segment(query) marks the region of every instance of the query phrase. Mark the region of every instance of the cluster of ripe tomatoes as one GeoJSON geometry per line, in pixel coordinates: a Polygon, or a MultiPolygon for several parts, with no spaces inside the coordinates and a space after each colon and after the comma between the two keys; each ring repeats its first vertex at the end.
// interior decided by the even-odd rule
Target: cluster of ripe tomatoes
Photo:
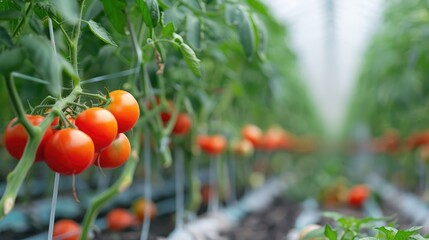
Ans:
{"type": "MultiPolygon", "coordinates": [[[[128,160],[131,152],[130,142],[124,133],[133,128],[139,118],[140,112],[138,103],[134,97],[128,92],[121,90],[116,90],[109,93],[111,102],[106,108],[96,107],[89,108],[79,113],[75,119],[70,116],[68,116],[66,121],[60,121],[60,117],[55,118],[50,127],[46,131],[37,150],[35,161],[44,161],[54,171],[66,175],[79,174],[93,164],[103,168],[115,168],[121,165],[128,160]]],[[[5,132],[4,139],[5,146],[8,152],[16,159],[21,159],[28,140],[28,134],[22,124],[17,123],[16,117],[8,125],[5,132]]],[[[28,121],[34,126],[38,126],[46,117],[38,115],[27,115],[28,121]]]]}

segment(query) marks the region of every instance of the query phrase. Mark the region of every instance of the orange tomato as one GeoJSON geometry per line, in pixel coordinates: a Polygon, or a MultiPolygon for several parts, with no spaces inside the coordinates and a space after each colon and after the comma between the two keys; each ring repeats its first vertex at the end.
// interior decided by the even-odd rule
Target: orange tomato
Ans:
{"type": "Polygon", "coordinates": [[[144,219],[145,209],[147,204],[149,204],[150,214],[149,212],[150,218],[150,219],[154,219],[156,217],[157,211],[156,206],[153,202],[149,202],[145,201],[145,199],[141,198],[143,199],[139,199],[134,202],[132,207],[133,211],[136,216],[137,220],[139,220],[141,223],[144,219]]]}
{"type": "Polygon", "coordinates": [[[106,219],[108,229],[112,231],[118,231],[132,227],[136,222],[135,218],[128,210],[120,208],[117,208],[112,210],[107,214],[106,219]]]}
{"type": "Polygon", "coordinates": [[[56,222],[54,226],[53,237],[54,240],[79,240],[80,231],[81,231],[80,227],[75,221],[68,219],[64,219],[56,222]]]}
{"type": "Polygon", "coordinates": [[[227,143],[225,137],[222,135],[219,134],[211,136],[206,135],[202,135],[198,136],[197,141],[197,143],[202,150],[207,153],[211,155],[218,155],[222,153],[225,149],[227,143]]]}
{"type": "Polygon", "coordinates": [[[262,137],[263,134],[261,129],[255,125],[251,124],[246,124],[243,128],[241,132],[241,133],[243,137],[244,138],[248,140],[255,146],[257,145],[262,137]]]}

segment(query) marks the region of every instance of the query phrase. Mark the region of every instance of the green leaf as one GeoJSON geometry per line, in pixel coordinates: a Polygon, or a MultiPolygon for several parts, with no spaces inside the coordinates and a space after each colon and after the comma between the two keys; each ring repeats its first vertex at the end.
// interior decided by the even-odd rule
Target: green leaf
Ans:
{"type": "Polygon", "coordinates": [[[45,38],[38,36],[27,35],[22,38],[21,43],[26,49],[28,53],[28,59],[33,63],[37,63],[37,67],[34,68],[41,76],[45,80],[49,81],[48,89],[53,96],[58,96],[61,90],[62,84],[62,66],[61,61],[58,60],[60,56],[55,53],[52,48],[49,41],[45,38]]]}
{"type": "Polygon", "coordinates": [[[139,7],[142,13],[144,22],[148,27],[155,28],[159,22],[160,20],[160,13],[158,4],[157,0],[136,0],[139,7]]]}
{"type": "Polygon", "coordinates": [[[60,0],[51,0],[52,4],[54,5],[58,12],[69,24],[74,25],[78,23],[80,19],[79,18],[79,12],[78,5],[76,0],[66,0],[68,1],[60,0]]]}
{"type": "Polygon", "coordinates": [[[178,35],[180,34],[174,33],[173,34],[173,41],[179,44],[182,44],[183,43],[183,39],[182,36],[178,35]]]}
{"type": "Polygon", "coordinates": [[[126,7],[125,1],[117,0],[99,0],[103,3],[104,11],[108,17],[110,21],[110,22],[114,28],[118,33],[123,34],[125,33],[124,29],[126,25],[125,9],[126,7]]]}
{"type": "Polygon", "coordinates": [[[8,47],[12,47],[13,45],[12,39],[11,38],[7,31],[4,27],[0,26],[0,46],[3,45],[7,46],[8,47]]]}
{"type": "Polygon", "coordinates": [[[111,45],[116,46],[118,46],[113,40],[110,35],[105,28],[104,28],[99,24],[96,22],[92,20],[88,20],[88,25],[91,31],[100,39],[104,42],[111,45]]]}
{"type": "Polygon", "coordinates": [[[195,53],[187,44],[183,43],[181,45],[180,43],[180,48],[183,55],[185,61],[187,65],[194,74],[195,75],[198,77],[202,76],[201,75],[200,68],[200,61],[197,57],[195,53]]]}
{"type": "Polygon", "coordinates": [[[36,33],[42,35],[44,30],[43,28],[43,24],[41,20],[34,15],[30,18],[29,22],[30,26],[33,30],[36,33]]]}
{"type": "Polygon", "coordinates": [[[389,227],[382,226],[382,227],[375,228],[379,231],[385,234],[386,240],[394,240],[396,232],[397,232],[397,230],[393,228],[389,227]]]}
{"type": "Polygon", "coordinates": [[[337,232],[332,229],[329,225],[326,225],[324,233],[326,237],[330,240],[337,240],[337,232]]]}
{"type": "Polygon", "coordinates": [[[12,9],[8,9],[10,10],[6,10],[0,11],[0,21],[5,21],[14,20],[22,18],[23,15],[22,14],[20,11],[12,9]]]}
{"type": "Polygon", "coordinates": [[[226,4],[225,17],[226,22],[230,25],[237,25],[241,22],[242,16],[242,12],[238,7],[234,5],[228,4],[227,6],[226,4]]]}
{"type": "Polygon", "coordinates": [[[394,240],[407,240],[413,235],[417,233],[422,227],[414,227],[404,230],[398,230],[394,238],[394,240]]]}
{"type": "Polygon", "coordinates": [[[188,43],[195,49],[200,49],[201,47],[201,33],[202,35],[201,28],[201,24],[198,18],[195,17],[191,15],[188,15],[186,19],[186,38],[188,43]]]}
{"type": "Polygon", "coordinates": [[[241,20],[237,26],[237,29],[240,42],[243,47],[245,53],[248,58],[252,58],[256,50],[255,32],[249,15],[248,14],[243,12],[241,20]]]}
{"type": "Polygon", "coordinates": [[[168,24],[163,27],[162,32],[162,36],[166,37],[167,38],[172,38],[173,36],[173,34],[175,30],[174,24],[173,22],[169,22],[168,24]]]}
{"type": "Polygon", "coordinates": [[[9,74],[9,73],[18,69],[21,67],[25,59],[25,55],[23,49],[19,48],[13,48],[15,49],[6,50],[1,52],[0,55],[0,73],[3,74],[9,74]]]}

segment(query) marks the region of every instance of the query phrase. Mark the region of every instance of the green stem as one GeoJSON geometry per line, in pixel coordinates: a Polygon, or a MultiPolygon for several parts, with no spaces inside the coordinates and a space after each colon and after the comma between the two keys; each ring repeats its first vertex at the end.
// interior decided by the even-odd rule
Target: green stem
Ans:
{"type": "MultiPolygon", "coordinates": [[[[81,27],[83,12],[84,7],[85,3],[85,0],[82,0],[81,3],[80,11],[79,20],[75,29],[74,30],[72,40],[71,50],[72,54],[72,63],[77,75],[79,75],[78,64],[78,48],[79,40],[81,32],[81,27]]],[[[80,84],[80,79],[73,79],[73,84],[76,86],[80,84]]]]}
{"type": "Polygon", "coordinates": [[[68,34],[62,25],[62,24],[58,22],[55,18],[51,18],[53,22],[57,25],[63,34],[66,40],[68,45],[71,46],[73,45],[73,42],[68,34]]]}
{"type": "Polygon", "coordinates": [[[200,190],[201,188],[201,183],[199,178],[197,174],[197,161],[194,157],[190,157],[189,160],[185,160],[186,173],[185,173],[188,178],[188,182],[190,194],[190,200],[187,207],[187,210],[191,212],[196,213],[198,210],[201,204],[202,199],[200,190]]]}
{"type": "Polygon", "coordinates": [[[81,240],[87,240],[92,226],[98,214],[100,209],[105,203],[109,201],[117,195],[127,189],[132,183],[135,170],[138,162],[139,142],[139,137],[138,133],[133,135],[132,146],[133,150],[129,160],[127,162],[121,175],[117,181],[110,187],[108,189],[97,196],[92,200],[86,212],[82,225],[81,240]]]}
{"type": "Polygon", "coordinates": [[[6,85],[8,94],[11,101],[14,112],[17,117],[19,122],[23,125],[30,137],[30,138],[34,136],[35,134],[35,128],[31,125],[26,116],[26,114],[20,98],[19,97],[18,93],[15,86],[13,82],[12,75],[6,77],[6,85]]]}
{"type": "Polygon", "coordinates": [[[16,36],[20,31],[24,25],[24,23],[25,23],[30,12],[33,7],[33,3],[31,2],[30,2],[25,12],[24,16],[20,21],[14,31],[12,35],[12,37],[16,37],[16,36]]]}
{"type": "Polygon", "coordinates": [[[7,183],[5,191],[0,202],[0,219],[1,219],[10,212],[13,208],[15,204],[15,200],[19,190],[24,180],[34,161],[37,150],[42,138],[42,132],[39,127],[39,131],[32,136],[29,140],[25,148],[23,155],[20,160],[18,164],[15,168],[7,177],[7,183]]]}
{"type": "Polygon", "coordinates": [[[102,102],[107,103],[109,100],[105,97],[101,96],[103,95],[97,94],[96,94],[85,92],[83,92],[83,91],[79,93],[79,96],[83,96],[98,99],[96,100],[101,100],[102,102]]]}

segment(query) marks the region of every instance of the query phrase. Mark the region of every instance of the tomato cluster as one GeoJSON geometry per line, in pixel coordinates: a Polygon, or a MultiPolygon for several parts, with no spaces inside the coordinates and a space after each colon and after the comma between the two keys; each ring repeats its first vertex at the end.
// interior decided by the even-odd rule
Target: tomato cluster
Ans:
{"type": "MultiPolygon", "coordinates": [[[[93,164],[103,168],[116,168],[126,162],[130,155],[131,151],[131,146],[127,137],[124,132],[129,131],[136,123],[139,117],[140,112],[138,103],[134,97],[128,92],[121,90],[116,90],[109,93],[111,101],[107,108],[93,107],[87,109],[78,114],[75,120],[68,115],[69,126],[58,130],[60,126],[59,118],[55,119],[45,133],[36,153],[35,161],[40,161],[45,160],[46,164],[54,171],[66,175],[79,174],[93,164]]],[[[4,140],[7,151],[16,159],[21,158],[28,140],[28,134],[22,124],[16,124],[17,120],[13,119],[8,125],[5,132],[4,140]]],[[[34,116],[28,115],[27,118],[32,125],[37,126],[44,120],[44,116],[34,116]]]]}

